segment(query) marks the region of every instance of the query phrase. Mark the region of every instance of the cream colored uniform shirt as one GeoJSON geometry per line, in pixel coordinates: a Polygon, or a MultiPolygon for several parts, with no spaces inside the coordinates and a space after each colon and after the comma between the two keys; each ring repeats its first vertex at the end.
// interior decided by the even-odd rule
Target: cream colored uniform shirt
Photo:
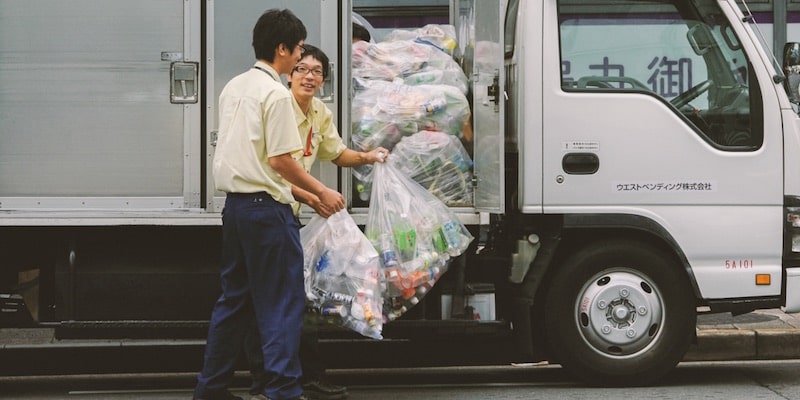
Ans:
{"type": "MultiPolygon", "coordinates": [[[[304,114],[298,103],[293,96],[292,100],[297,130],[303,146],[302,150],[293,153],[293,157],[299,160],[306,171],[310,171],[317,157],[323,161],[334,160],[344,152],[346,148],[333,121],[333,114],[320,99],[313,97],[308,114],[304,114]]],[[[295,215],[299,215],[301,204],[295,201],[293,208],[295,215]]]]}
{"type": "Polygon", "coordinates": [[[219,97],[219,130],[213,164],[213,175],[216,188],[227,193],[251,193],[265,191],[280,203],[289,204],[295,201],[291,193],[291,185],[269,166],[269,157],[296,152],[302,149],[302,143],[298,137],[291,94],[281,81],[278,73],[266,63],[257,62],[253,68],[235,77],[227,83],[219,97]]]}

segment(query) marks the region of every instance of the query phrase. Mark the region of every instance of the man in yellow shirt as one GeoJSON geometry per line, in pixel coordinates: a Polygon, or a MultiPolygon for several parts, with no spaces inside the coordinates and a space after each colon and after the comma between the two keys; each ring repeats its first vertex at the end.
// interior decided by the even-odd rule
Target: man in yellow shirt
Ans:
{"type": "MultiPolygon", "coordinates": [[[[329,72],[329,59],[323,51],[313,45],[307,45],[303,57],[289,76],[296,122],[301,140],[304,145],[303,151],[295,154],[306,171],[310,171],[317,158],[323,161],[330,161],[341,167],[354,167],[384,161],[388,150],[380,146],[368,152],[355,151],[345,146],[333,121],[333,114],[315,94],[321,87],[329,72]]],[[[309,205],[320,215],[327,218],[330,214],[326,210],[318,208],[318,199],[308,192],[295,186],[291,189],[293,196],[301,203],[309,205]]],[[[296,202],[293,206],[297,216],[299,214],[300,204],[296,202]]]]}
{"type": "Polygon", "coordinates": [[[299,235],[299,224],[292,211],[292,187],[297,187],[317,197],[316,207],[326,213],[334,213],[344,208],[344,199],[340,193],[328,188],[304,170],[293,156],[304,147],[298,137],[290,92],[281,83],[280,74],[289,74],[301,58],[307,32],[304,25],[290,10],[270,9],[259,18],[253,30],[253,45],[257,61],[251,69],[231,79],[220,94],[218,140],[212,168],[216,189],[226,192],[226,200],[222,215],[223,246],[220,278],[222,293],[212,309],[203,365],[194,394],[195,399],[218,400],[240,399],[228,391],[237,359],[254,315],[260,338],[266,384],[262,395],[273,400],[305,399],[299,379],[302,374],[298,353],[305,303],[303,276],[303,255],[299,235]]]}
{"type": "MultiPolygon", "coordinates": [[[[295,121],[303,149],[294,153],[305,171],[310,171],[316,160],[329,161],[340,167],[350,167],[383,162],[389,151],[380,146],[368,152],[353,151],[345,146],[333,121],[333,114],[320,99],[315,96],[329,74],[329,60],[326,54],[316,47],[306,44],[302,58],[289,75],[289,82],[292,95],[295,121]]],[[[311,400],[339,400],[347,397],[346,388],[328,383],[323,380],[325,368],[318,346],[318,336],[315,327],[309,326],[303,328],[300,347],[300,357],[303,373],[302,382],[305,395],[311,400]]],[[[264,376],[259,367],[262,363],[254,335],[247,337],[246,351],[253,381],[250,392],[254,397],[250,400],[264,400],[259,396],[264,385],[264,376]]],[[[301,204],[307,204],[321,216],[326,218],[334,214],[322,206],[319,197],[297,186],[292,186],[292,194],[297,201],[293,205],[294,215],[299,216],[301,204]]]]}

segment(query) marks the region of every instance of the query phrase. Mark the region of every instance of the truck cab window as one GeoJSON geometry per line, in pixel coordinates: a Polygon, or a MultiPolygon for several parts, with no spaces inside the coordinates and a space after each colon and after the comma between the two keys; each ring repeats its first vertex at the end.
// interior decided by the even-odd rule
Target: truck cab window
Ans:
{"type": "Polygon", "coordinates": [[[718,148],[728,151],[753,151],[761,146],[763,134],[760,92],[746,56],[735,33],[727,23],[715,0],[696,0],[692,2],[608,0],[559,0],[559,14],[562,87],[564,91],[645,93],[660,98],[691,124],[702,138],[718,148]]]}

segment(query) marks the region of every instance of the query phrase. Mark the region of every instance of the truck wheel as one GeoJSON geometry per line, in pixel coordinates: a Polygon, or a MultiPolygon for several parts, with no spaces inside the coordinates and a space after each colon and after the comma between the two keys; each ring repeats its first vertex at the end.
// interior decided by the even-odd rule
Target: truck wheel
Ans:
{"type": "Polygon", "coordinates": [[[611,241],[597,244],[580,250],[559,267],[550,283],[545,306],[545,329],[550,349],[558,362],[580,379],[592,384],[604,386],[639,386],[651,383],[669,372],[684,356],[693,337],[696,325],[696,317],[694,296],[683,268],[664,252],[651,246],[636,242],[611,241]]]}

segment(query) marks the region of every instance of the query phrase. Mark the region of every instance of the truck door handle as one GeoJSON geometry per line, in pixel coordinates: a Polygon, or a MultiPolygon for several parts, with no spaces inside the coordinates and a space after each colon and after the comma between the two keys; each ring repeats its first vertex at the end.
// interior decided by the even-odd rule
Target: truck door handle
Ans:
{"type": "Polygon", "coordinates": [[[595,153],[567,153],[562,159],[562,168],[567,174],[582,175],[595,174],[599,169],[599,159],[595,153]]]}
{"type": "Polygon", "coordinates": [[[176,61],[171,63],[170,68],[170,101],[174,104],[190,104],[198,102],[198,73],[199,63],[195,62],[190,62],[176,61]]]}

